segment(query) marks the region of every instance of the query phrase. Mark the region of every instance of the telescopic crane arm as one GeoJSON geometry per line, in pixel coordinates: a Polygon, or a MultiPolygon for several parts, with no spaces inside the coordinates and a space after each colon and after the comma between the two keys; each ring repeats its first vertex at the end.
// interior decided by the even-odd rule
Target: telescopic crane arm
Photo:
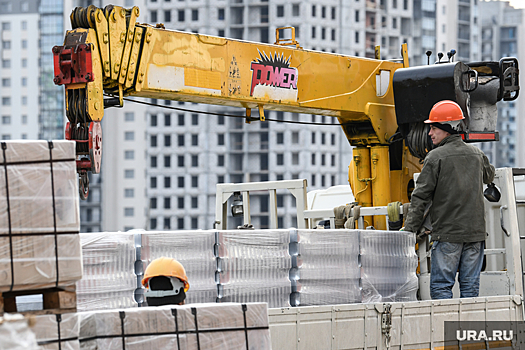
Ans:
{"type": "MultiPolygon", "coordinates": [[[[136,23],[139,12],[138,6],[128,10],[115,5],[101,9],[90,6],[86,8],[76,8],[71,15],[72,30],[67,32],[64,45],[54,47],[55,84],[65,85],[67,123],[66,138],[77,140],[78,168],[81,178],[81,195],[87,196],[86,171],[98,172],[100,168],[101,134],[100,124],[105,108],[123,105],[123,96],[132,96],[203,103],[243,108],[248,122],[252,120],[251,109],[259,110],[259,120],[265,121],[264,111],[268,110],[315,114],[337,117],[349,142],[354,148],[349,180],[357,200],[363,205],[384,205],[394,200],[407,202],[411,176],[421,168],[418,161],[401,142],[393,143],[399,133],[399,109],[396,116],[395,100],[413,91],[404,86],[394,100],[394,72],[408,65],[405,45],[403,63],[373,59],[361,58],[302,49],[295,39],[294,29],[290,41],[278,38],[274,45],[249,42],[164,29],[162,23],[155,26],[136,23]]],[[[463,65],[460,80],[470,81],[473,74],[464,72],[473,70],[463,65]]],[[[416,123],[412,118],[406,125],[416,123]]],[[[406,134],[413,128],[409,125],[406,134]]]]}

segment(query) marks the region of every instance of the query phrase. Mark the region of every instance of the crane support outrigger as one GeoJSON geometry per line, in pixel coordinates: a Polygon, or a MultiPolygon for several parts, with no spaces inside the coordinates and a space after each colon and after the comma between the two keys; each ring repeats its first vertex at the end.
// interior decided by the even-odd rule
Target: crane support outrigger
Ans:
{"type": "MultiPolygon", "coordinates": [[[[412,68],[408,68],[407,47],[403,46],[403,59],[395,61],[363,58],[302,49],[296,40],[293,28],[291,39],[281,39],[277,30],[275,43],[271,45],[164,29],[162,23],[155,26],[136,23],[139,12],[138,6],[128,9],[111,5],[101,9],[92,5],[86,8],[77,7],[71,14],[72,30],[67,32],[64,46],[54,46],[55,84],[65,85],[67,118],[66,138],[77,141],[77,166],[80,177],[81,197],[88,195],[87,170],[96,173],[100,170],[102,139],[100,124],[105,108],[123,105],[123,96],[133,96],[231,106],[245,109],[247,122],[254,120],[250,110],[259,110],[259,120],[264,121],[264,110],[315,114],[336,117],[353,149],[353,160],[349,172],[349,181],[357,201],[363,206],[383,206],[392,201],[408,202],[414,173],[420,170],[420,159],[431,147],[428,138],[421,130],[423,121],[434,103],[445,98],[458,101],[468,118],[462,130],[466,141],[497,140],[495,125],[469,123],[478,117],[472,105],[475,101],[473,90],[480,91],[479,85],[487,85],[485,95],[495,96],[491,106],[501,99],[515,99],[518,94],[518,62],[514,59],[468,65],[458,62],[412,68]],[[482,132],[485,139],[475,137],[482,132]]],[[[378,229],[385,225],[377,223],[378,229]]]]}

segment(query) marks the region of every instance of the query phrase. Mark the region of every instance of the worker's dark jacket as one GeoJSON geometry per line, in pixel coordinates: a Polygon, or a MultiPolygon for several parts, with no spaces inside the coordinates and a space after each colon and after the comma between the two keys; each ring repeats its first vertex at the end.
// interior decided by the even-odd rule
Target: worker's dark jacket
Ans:
{"type": "Polygon", "coordinates": [[[487,184],[493,182],[495,170],[481,150],[462,141],[461,136],[456,134],[448,136],[433,150],[427,155],[415,189],[412,194],[410,208],[405,225],[405,231],[416,232],[421,226],[425,209],[428,203],[432,201],[430,212],[432,225],[432,240],[448,242],[475,242],[484,241],[486,236],[484,209],[483,183],[487,184]]]}

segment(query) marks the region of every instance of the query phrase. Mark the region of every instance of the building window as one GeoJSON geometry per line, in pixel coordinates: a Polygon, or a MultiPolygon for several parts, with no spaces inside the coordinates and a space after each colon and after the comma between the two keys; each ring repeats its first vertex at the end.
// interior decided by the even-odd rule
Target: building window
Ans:
{"type": "Polygon", "coordinates": [[[171,198],[169,197],[164,197],[164,209],[171,209],[171,198]]]}
{"type": "Polygon", "coordinates": [[[185,122],[185,115],[183,114],[179,114],[178,117],[178,125],[180,126],[184,126],[185,122]]]}
{"type": "Polygon", "coordinates": [[[150,221],[150,229],[156,229],[157,225],[157,219],[155,218],[151,218],[150,221]]]}
{"type": "Polygon", "coordinates": [[[326,36],[326,29],[327,28],[323,27],[321,29],[321,39],[324,40],[325,40],[326,36]]]}
{"type": "Polygon", "coordinates": [[[5,106],[10,106],[11,104],[11,98],[9,97],[2,97],[2,105],[5,106]]]}
{"type": "Polygon", "coordinates": [[[169,176],[165,176],[164,179],[164,188],[170,188],[171,186],[171,177],[169,176]]]}
{"type": "Polygon", "coordinates": [[[133,179],[134,177],[134,169],[125,169],[124,173],[124,177],[128,179],[133,179]]]}
{"type": "Polygon", "coordinates": [[[178,188],[184,188],[185,182],[185,180],[183,176],[179,176],[178,179],[178,188]]]}
{"type": "Polygon", "coordinates": [[[326,18],[326,8],[327,7],[323,6],[321,8],[321,16],[322,18],[326,18]]]}
{"type": "Polygon", "coordinates": [[[299,142],[299,132],[292,132],[292,143],[294,144],[298,144],[299,142]]]}
{"type": "Polygon", "coordinates": [[[335,133],[332,133],[331,136],[331,144],[334,145],[336,144],[336,137],[335,133]]]}
{"type": "Polygon", "coordinates": [[[165,10],[164,13],[164,22],[168,22],[167,23],[171,22],[171,11],[169,10],[165,10]]]}
{"type": "Polygon", "coordinates": [[[194,208],[198,208],[198,197],[194,196],[195,197],[191,197],[191,207],[194,208]]]}
{"type": "Polygon", "coordinates": [[[314,26],[312,26],[312,39],[316,38],[316,27],[314,26]]]}
{"type": "Polygon", "coordinates": [[[168,218],[164,218],[164,229],[167,230],[171,229],[171,221],[169,217],[168,218]]]}
{"type": "Polygon", "coordinates": [[[292,7],[292,16],[297,17],[300,15],[300,5],[298,4],[293,4],[292,7]]]}
{"type": "Polygon", "coordinates": [[[157,209],[157,198],[155,197],[151,198],[150,199],[150,209],[157,209]]]}
{"type": "Polygon", "coordinates": [[[335,186],[335,175],[332,175],[331,178],[331,186],[335,186]]]}
{"type": "Polygon", "coordinates": [[[150,10],[150,21],[153,22],[157,22],[157,12],[156,10],[152,10],[151,12],[150,10]]]}
{"type": "Polygon", "coordinates": [[[314,144],[316,143],[316,132],[312,132],[311,135],[311,143],[314,144]]]}
{"type": "Polygon", "coordinates": [[[325,154],[322,154],[321,157],[321,166],[325,166],[325,158],[326,160],[325,154]]]}
{"type": "Polygon", "coordinates": [[[355,22],[359,22],[359,10],[356,10],[355,13],[355,22]]]}
{"type": "Polygon", "coordinates": [[[157,136],[155,135],[151,135],[150,138],[150,147],[157,147],[157,136]]]}
{"type": "Polygon", "coordinates": [[[157,188],[157,178],[155,177],[151,177],[150,180],[150,188],[154,189],[157,188]]]}
{"type": "Polygon", "coordinates": [[[27,40],[22,40],[21,44],[22,48],[23,49],[27,49],[28,44],[27,40]]]}
{"type": "Polygon", "coordinates": [[[133,160],[134,158],[134,151],[132,150],[126,150],[125,153],[125,159],[128,160],[133,160]]]}
{"type": "Polygon", "coordinates": [[[178,146],[184,146],[185,142],[184,134],[179,134],[178,137],[178,146]]]}
{"type": "Polygon", "coordinates": [[[194,167],[198,167],[198,155],[192,155],[191,158],[191,166],[194,167]]]}
{"type": "Polygon", "coordinates": [[[198,176],[192,176],[191,179],[191,185],[193,188],[197,188],[198,186],[198,176]]]}
{"type": "Polygon", "coordinates": [[[217,183],[224,183],[224,175],[220,175],[218,176],[217,177],[217,183]]]}
{"type": "Polygon", "coordinates": [[[333,29],[331,31],[331,40],[334,41],[336,40],[336,31],[337,30],[333,29]]]}
{"type": "Polygon", "coordinates": [[[219,8],[221,9],[218,9],[218,19],[220,20],[224,20],[225,18],[225,10],[223,8],[219,8]]]}
{"type": "Polygon", "coordinates": [[[218,144],[219,146],[223,146],[225,143],[224,134],[218,134],[218,144]]]}
{"type": "Polygon", "coordinates": [[[198,227],[198,218],[196,217],[192,217],[191,220],[191,229],[197,229],[198,227]]]}
{"type": "Polygon", "coordinates": [[[314,174],[312,174],[311,179],[311,184],[312,186],[316,186],[316,175],[314,174]]]}
{"type": "Polygon", "coordinates": [[[225,159],[224,156],[225,155],[218,155],[218,163],[217,165],[222,167],[222,165],[223,167],[225,162],[224,159],[225,159]]]}
{"type": "Polygon", "coordinates": [[[22,115],[22,124],[25,124],[23,125],[27,124],[27,115],[22,115]]]}
{"type": "Polygon", "coordinates": [[[185,159],[184,155],[179,155],[177,158],[178,161],[177,162],[178,167],[184,167],[185,159]]]}
{"type": "Polygon", "coordinates": [[[225,123],[225,117],[221,115],[220,117],[219,115],[217,121],[218,125],[224,125],[225,123]]]}
{"type": "MultiPolygon", "coordinates": [[[[355,35],[355,43],[359,43],[359,32],[356,32],[355,35]]],[[[358,54],[356,51],[356,56],[358,56],[358,54]]]]}
{"type": "Polygon", "coordinates": [[[171,135],[167,134],[168,135],[164,135],[164,146],[167,147],[171,147],[171,135]]]}
{"type": "Polygon", "coordinates": [[[22,2],[21,7],[21,11],[24,12],[28,12],[29,10],[29,6],[28,2],[22,2]]]}
{"type": "Polygon", "coordinates": [[[321,187],[325,187],[325,175],[321,175],[321,187]]]}
{"type": "Polygon", "coordinates": [[[225,31],[223,29],[219,29],[221,30],[218,30],[218,36],[221,37],[225,37],[225,31]]]}
{"type": "Polygon", "coordinates": [[[332,7],[331,10],[331,16],[332,20],[335,20],[336,18],[336,7],[332,7]]]}
{"type": "Polygon", "coordinates": [[[326,137],[325,133],[321,133],[321,144],[324,145],[325,143],[325,135],[326,137]]]}
{"type": "Polygon", "coordinates": [[[154,114],[150,116],[150,126],[154,127],[157,126],[157,115],[154,115],[154,114]]]}
{"type": "Polygon", "coordinates": [[[164,167],[166,168],[170,168],[171,166],[171,156],[167,155],[165,156],[164,157],[164,167]]]}
{"type": "Polygon", "coordinates": [[[192,114],[192,125],[198,125],[199,118],[198,114],[192,114]]]}
{"type": "Polygon", "coordinates": [[[311,164],[314,165],[315,165],[316,161],[316,154],[314,153],[312,153],[311,158],[311,164]]]}
{"type": "Polygon", "coordinates": [[[277,165],[284,165],[284,155],[282,154],[277,154],[277,165]]]}
{"type": "Polygon", "coordinates": [[[284,144],[284,133],[282,132],[278,132],[276,136],[277,136],[277,144],[284,144]]]}
{"type": "Polygon", "coordinates": [[[397,7],[397,0],[392,0],[392,5],[395,10],[397,7]]]}
{"type": "Polygon", "coordinates": [[[11,49],[11,41],[7,40],[3,40],[5,41],[2,41],[2,49],[6,50],[11,49]]]}
{"type": "Polygon", "coordinates": [[[2,87],[9,87],[11,86],[11,82],[10,78],[2,78],[2,87]]]}
{"type": "Polygon", "coordinates": [[[11,63],[10,65],[11,61],[8,59],[2,59],[2,68],[9,68],[11,67],[11,63]]]}
{"type": "Polygon", "coordinates": [[[392,21],[392,25],[393,29],[396,29],[397,27],[397,18],[393,18],[392,21]]]}
{"type": "Polygon", "coordinates": [[[277,5],[277,17],[284,17],[284,7],[283,5],[279,5],[278,7],[277,5]]]}
{"type": "Polygon", "coordinates": [[[11,23],[9,22],[2,22],[2,29],[3,31],[7,31],[11,30],[11,23]]]}
{"type": "Polygon", "coordinates": [[[7,125],[11,124],[11,117],[7,115],[3,116],[2,117],[2,123],[3,125],[7,125]]]}
{"type": "Polygon", "coordinates": [[[150,167],[152,168],[156,168],[157,166],[157,156],[151,156],[150,159],[150,167]]]}
{"type": "Polygon", "coordinates": [[[134,132],[132,131],[126,131],[124,137],[125,135],[125,140],[128,141],[133,141],[134,139],[134,132]]]}
{"type": "Polygon", "coordinates": [[[23,105],[27,105],[27,96],[22,96],[21,100],[22,104],[23,105]]]}
{"type": "Polygon", "coordinates": [[[184,22],[185,20],[185,11],[183,10],[178,10],[178,21],[180,22],[184,22]]]}
{"type": "Polygon", "coordinates": [[[2,136],[2,140],[11,140],[11,135],[9,134],[3,134],[2,136]]]}
{"type": "Polygon", "coordinates": [[[316,6],[314,5],[312,5],[312,11],[311,9],[312,15],[312,17],[316,17],[316,6]]]}
{"type": "Polygon", "coordinates": [[[192,10],[192,21],[198,21],[199,17],[198,15],[198,11],[199,10],[196,9],[192,10]]]}
{"type": "Polygon", "coordinates": [[[298,165],[299,163],[299,154],[297,153],[292,153],[292,164],[294,165],[298,165]]]}
{"type": "Polygon", "coordinates": [[[184,229],[184,218],[178,218],[177,223],[178,221],[178,229],[184,229]]]}
{"type": "Polygon", "coordinates": [[[124,216],[127,217],[133,217],[134,215],[134,208],[130,207],[126,207],[125,209],[124,207],[124,216]]]}
{"type": "Polygon", "coordinates": [[[22,21],[21,24],[22,30],[27,30],[27,21],[22,21]]]}
{"type": "Polygon", "coordinates": [[[129,198],[133,198],[134,196],[134,189],[132,188],[126,188],[128,189],[124,189],[124,197],[129,198]]]}
{"type": "Polygon", "coordinates": [[[331,155],[331,166],[335,166],[336,165],[335,162],[336,164],[336,159],[335,155],[331,155]]]}
{"type": "Polygon", "coordinates": [[[180,196],[177,199],[177,208],[180,209],[184,209],[184,203],[185,205],[184,197],[180,196]]]}
{"type": "Polygon", "coordinates": [[[196,134],[192,134],[192,146],[198,146],[198,135],[196,134]]]}
{"type": "Polygon", "coordinates": [[[134,120],[134,113],[132,112],[126,112],[125,115],[125,121],[128,122],[133,122],[134,120]]]}

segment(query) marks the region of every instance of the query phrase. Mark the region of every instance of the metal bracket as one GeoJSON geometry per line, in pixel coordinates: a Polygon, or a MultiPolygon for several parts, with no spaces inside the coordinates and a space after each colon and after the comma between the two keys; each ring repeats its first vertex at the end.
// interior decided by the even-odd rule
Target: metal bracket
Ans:
{"type": "Polygon", "coordinates": [[[392,325],[392,321],[391,304],[383,304],[384,308],[382,313],[381,316],[381,330],[383,335],[385,335],[385,344],[387,349],[391,348],[390,347],[391,333],[392,325]]]}
{"type": "Polygon", "coordinates": [[[94,79],[92,68],[92,53],[90,44],[79,44],[72,47],[58,46],[53,47],[54,69],[54,77],[53,82],[57,85],[92,82],[94,79]]]}

